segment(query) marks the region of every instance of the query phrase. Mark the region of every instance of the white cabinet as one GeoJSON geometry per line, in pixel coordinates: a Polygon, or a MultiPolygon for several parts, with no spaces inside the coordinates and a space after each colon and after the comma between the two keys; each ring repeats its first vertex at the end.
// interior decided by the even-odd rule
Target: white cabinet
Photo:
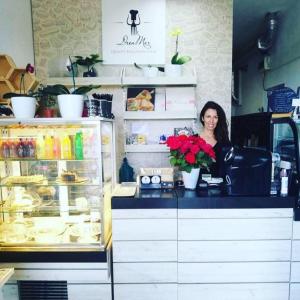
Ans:
{"type": "Polygon", "coordinates": [[[293,231],[292,252],[291,273],[290,295],[290,300],[295,300],[299,299],[300,291],[300,222],[298,221],[294,221],[293,224],[293,231]]]}
{"type": "Polygon", "coordinates": [[[114,283],[114,294],[115,300],[132,299],[141,299],[152,300],[156,299],[169,300],[177,299],[177,209],[114,209],[112,226],[113,230],[113,261],[114,283]]]}
{"type": "Polygon", "coordinates": [[[290,259],[292,228],[292,209],[254,209],[250,210],[242,209],[222,210],[178,209],[178,299],[214,299],[223,300],[242,299],[281,300],[288,299],[289,293],[290,259]]]}

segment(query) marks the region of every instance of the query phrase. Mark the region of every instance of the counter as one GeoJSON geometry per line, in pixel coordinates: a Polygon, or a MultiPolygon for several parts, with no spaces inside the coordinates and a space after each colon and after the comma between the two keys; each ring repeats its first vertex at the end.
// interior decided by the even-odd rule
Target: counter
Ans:
{"type": "Polygon", "coordinates": [[[133,198],[112,198],[114,300],[128,299],[138,300],[143,293],[143,300],[163,299],[161,300],[185,299],[196,300],[200,299],[261,300],[296,300],[300,292],[300,223],[293,220],[296,197],[233,197],[223,195],[217,191],[211,190],[204,192],[177,189],[169,192],[156,191],[139,191],[133,198]]]}
{"type": "Polygon", "coordinates": [[[212,189],[206,190],[186,190],[182,188],[181,189],[169,190],[165,191],[161,190],[138,190],[134,197],[112,197],[112,209],[160,209],[175,208],[186,209],[190,208],[215,209],[230,209],[239,208],[243,209],[252,208],[294,208],[296,205],[296,197],[294,196],[283,197],[277,196],[227,196],[221,193],[220,191],[212,189]]]}

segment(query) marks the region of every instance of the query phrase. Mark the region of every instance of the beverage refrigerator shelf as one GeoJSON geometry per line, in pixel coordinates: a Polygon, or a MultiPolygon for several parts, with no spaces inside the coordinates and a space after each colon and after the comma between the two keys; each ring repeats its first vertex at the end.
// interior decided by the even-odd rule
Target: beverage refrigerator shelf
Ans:
{"type": "Polygon", "coordinates": [[[169,152],[169,149],[166,144],[148,144],[144,145],[125,145],[125,152],[143,153],[146,152],[169,152]]]}
{"type": "MultiPolygon", "coordinates": [[[[61,162],[65,162],[63,161],[70,162],[78,162],[93,163],[97,161],[99,159],[95,158],[89,158],[85,159],[85,158],[81,160],[77,159],[54,159],[56,158],[51,159],[31,158],[0,158],[0,162],[2,161],[6,162],[10,161],[29,162],[55,162],[53,161],[61,162]]],[[[106,153],[105,151],[104,153],[106,153]]]]}
{"type": "Polygon", "coordinates": [[[70,126],[70,128],[81,128],[87,125],[91,126],[96,125],[101,121],[108,121],[112,123],[114,122],[114,120],[101,117],[93,117],[91,118],[87,117],[83,117],[71,119],[62,118],[56,117],[58,118],[28,118],[24,119],[20,118],[12,118],[2,120],[5,121],[6,125],[11,126],[13,126],[8,128],[19,128],[23,129],[23,125],[32,127],[34,126],[38,126],[38,128],[43,128],[47,129],[58,126],[70,126]]]}
{"type": "Polygon", "coordinates": [[[124,119],[127,120],[141,120],[150,119],[148,120],[155,119],[159,120],[176,119],[197,119],[197,114],[196,110],[190,110],[188,111],[164,111],[160,112],[152,111],[145,112],[147,111],[128,111],[124,112],[124,119]]]}
{"type": "Polygon", "coordinates": [[[24,183],[6,184],[1,184],[0,187],[8,187],[6,188],[21,186],[60,186],[89,186],[94,187],[92,186],[99,187],[99,181],[98,183],[82,182],[77,183],[75,182],[70,183],[62,182],[51,182],[45,181],[47,182],[39,183],[24,183]]]}

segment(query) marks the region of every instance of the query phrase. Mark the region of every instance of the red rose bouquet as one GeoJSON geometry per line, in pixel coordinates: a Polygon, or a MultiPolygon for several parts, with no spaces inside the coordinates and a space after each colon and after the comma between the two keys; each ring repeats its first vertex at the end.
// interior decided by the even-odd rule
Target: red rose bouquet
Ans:
{"type": "Polygon", "coordinates": [[[209,166],[215,161],[215,153],[212,146],[206,142],[203,138],[195,135],[193,136],[180,135],[178,136],[169,136],[166,143],[170,150],[170,162],[172,166],[178,166],[181,171],[185,171],[190,173],[193,168],[198,168],[203,167],[209,170],[209,166]]]}

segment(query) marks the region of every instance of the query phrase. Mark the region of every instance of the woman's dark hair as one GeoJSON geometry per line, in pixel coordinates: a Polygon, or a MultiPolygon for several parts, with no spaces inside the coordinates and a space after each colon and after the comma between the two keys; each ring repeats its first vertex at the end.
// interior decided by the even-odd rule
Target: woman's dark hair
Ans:
{"type": "Polygon", "coordinates": [[[214,131],[214,134],[217,141],[218,142],[226,144],[230,143],[229,139],[228,126],[225,113],[222,107],[218,104],[212,101],[208,101],[204,106],[201,111],[200,114],[200,121],[204,126],[204,122],[203,120],[205,113],[208,109],[212,109],[216,110],[218,116],[218,120],[217,125],[214,131]]]}

